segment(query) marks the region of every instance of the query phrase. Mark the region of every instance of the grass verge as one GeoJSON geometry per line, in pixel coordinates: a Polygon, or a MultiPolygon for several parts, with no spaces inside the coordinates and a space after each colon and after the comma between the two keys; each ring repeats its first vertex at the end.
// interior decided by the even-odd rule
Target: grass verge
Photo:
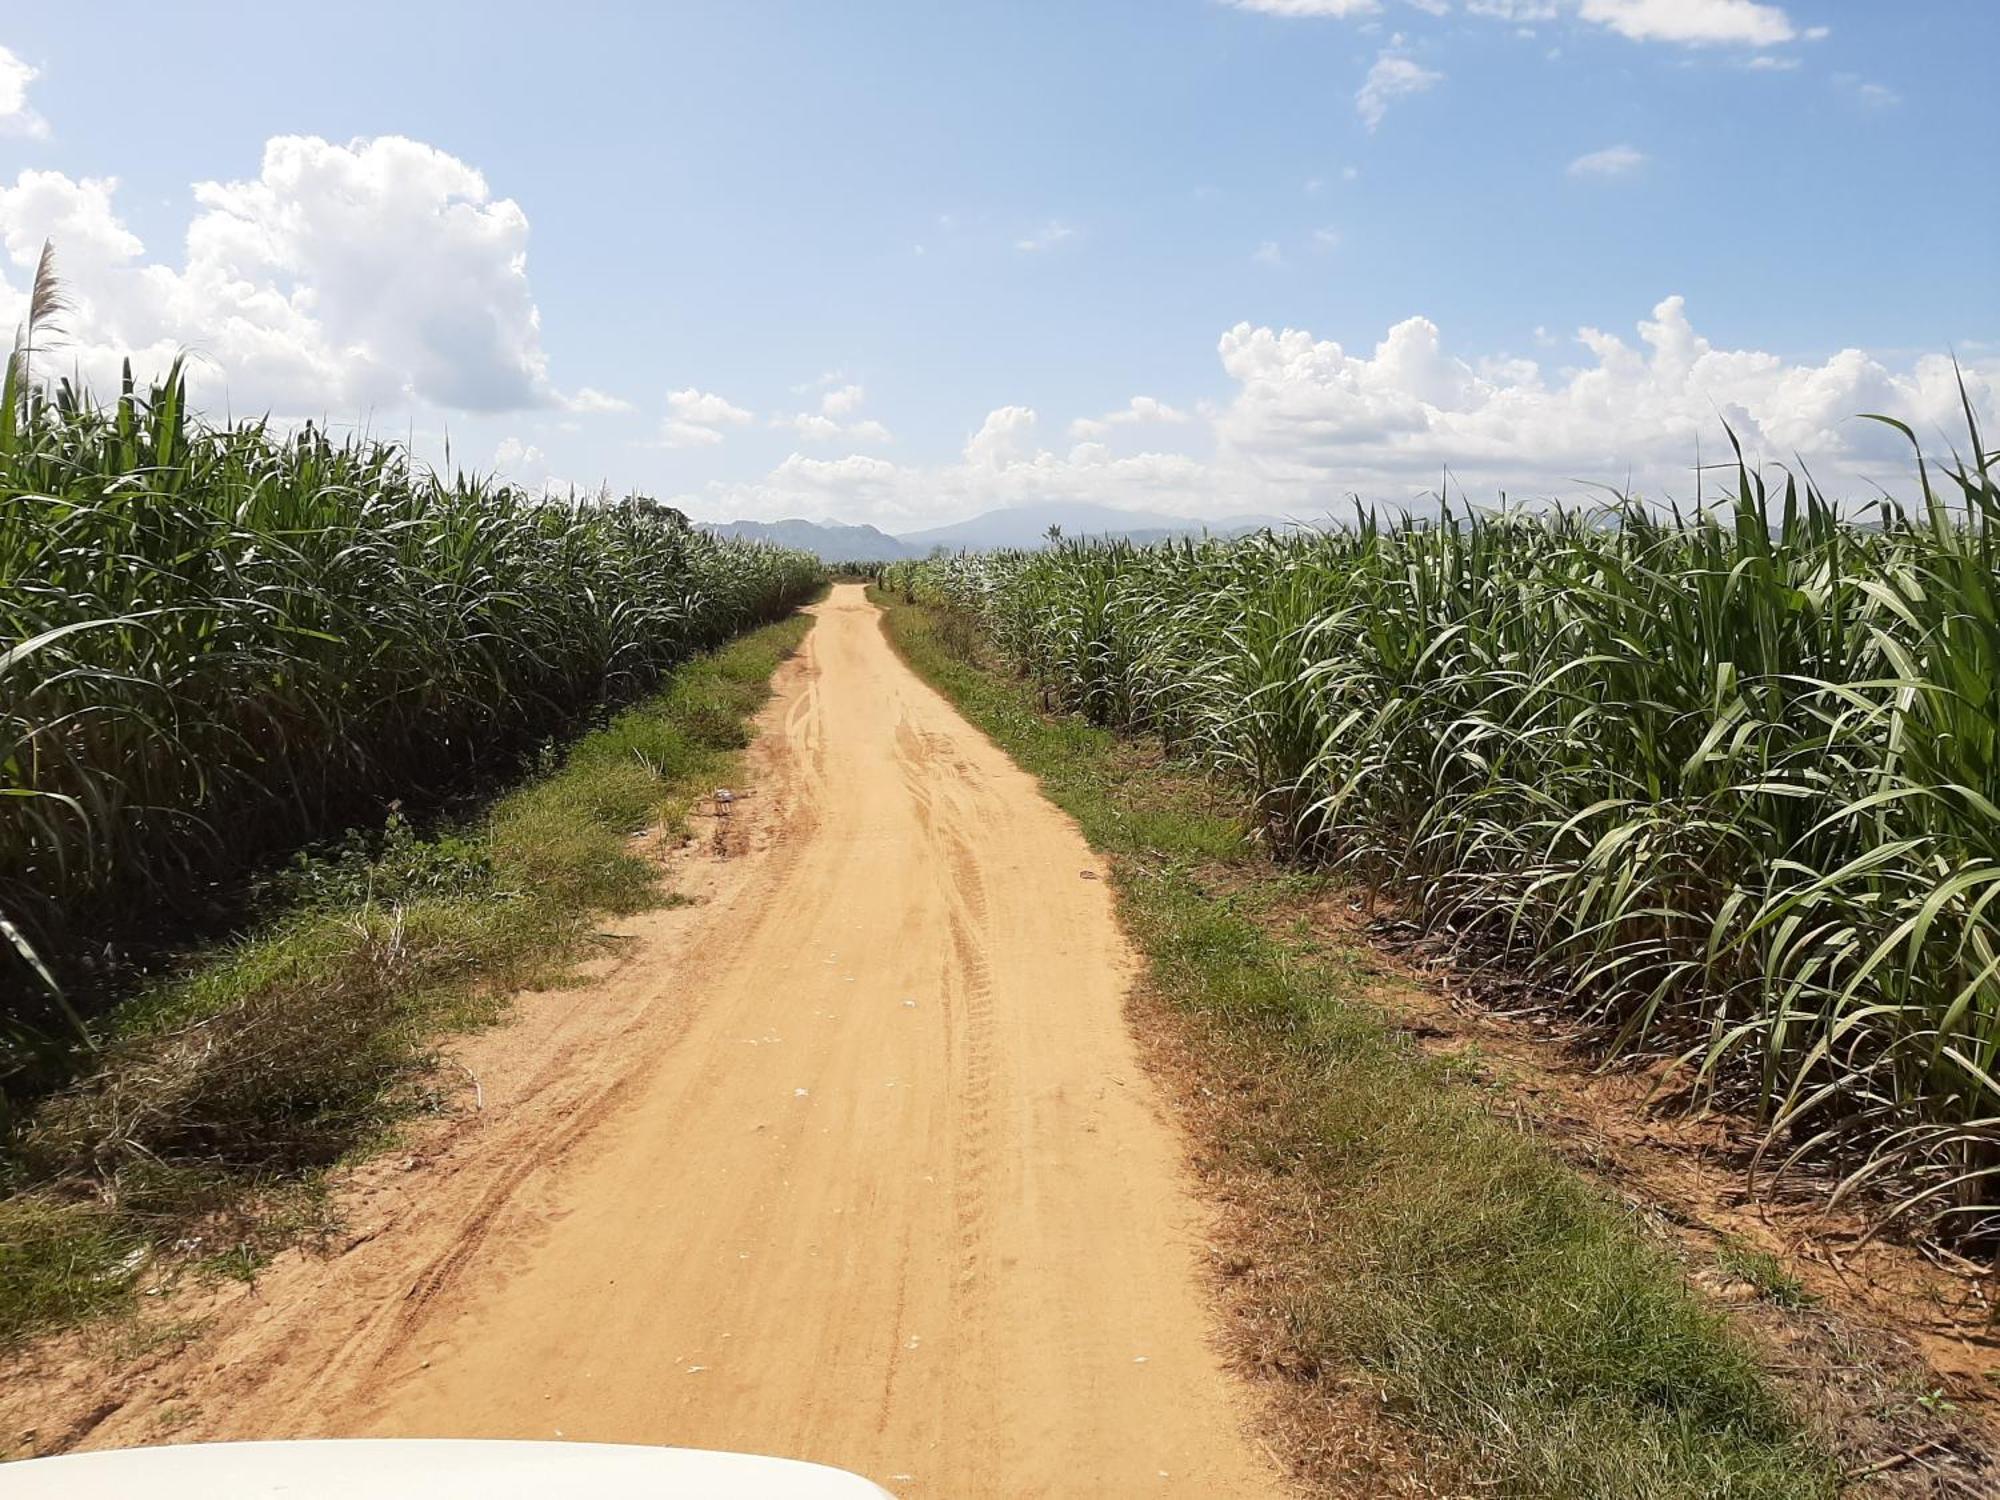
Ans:
{"type": "Polygon", "coordinates": [[[561,753],[550,747],[534,775],[466,826],[424,836],[394,816],[385,830],[297,860],[273,881],[272,916],[255,934],[205,957],[117,1013],[89,1076],[43,1103],[15,1133],[0,1170],[0,1344],[122,1305],[148,1272],[190,1264],[246,1276],[276,1247],[330,1224],[325,1169],[381,1143],[401,1119],[442,1105],[431,1039],[496,1016],[507,993],[555,978],[593,947],[600,918],[659,903],[658,865],[632,835],[658,825],[681,830],[692,801],[727,778],[777,665],[796,648],[812,622],[795,615],[684,665],[658,694],[612,718],[561,753]]]}
{"type": "Polygon", "coordinates": [[[1619,1205],[1490,1110],[1480,1086],[1418,1050],[1363,999],[1355,968],[1270,919],[1314,880],[1256,867],[1238,816],[1203,783],[1078,720],[1044,716],[1027,684],[989,666],[962,619],[874,591],[891,641],[911,665],[1033,775],[1111,861],[1124,915],[1161,998],[1181,1020],[1197,1096],[1217,1100],[1198,1128],[1215,1168],[1250,1196],[1264,1324],[1280,1347],[1263,1356],[1298,1383],[1332,1392],[1362,1381],[1422,1452],[1428,1482],[1453,1492],[1548,1497],[1815,1497],[1839,1490],[1835,1463],[1761,1372],[1749,1346],[1688,1287],[1680,1264],[1619,1205]]]}

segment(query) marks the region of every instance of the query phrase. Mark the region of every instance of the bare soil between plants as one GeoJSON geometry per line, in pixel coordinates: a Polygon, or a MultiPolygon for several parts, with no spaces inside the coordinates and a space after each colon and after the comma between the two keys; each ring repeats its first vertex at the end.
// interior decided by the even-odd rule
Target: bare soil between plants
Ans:
{"type": "Polygon", "coordinates": [[[344,1230],[330,1246],[285,1253],[251,1285],[169,1291],[140,1329],[88,1330],[43,1343],[14,1364],[0,1399],[0,1445],[13,1455],[167,1441],[361,1435],[559,1438],[743,1449],[837,1464],[908,1495],[1279,1494],[1284,1484],[1253,1430],[1253,1389],[1226,1371],[1210,1299],[1210,1225],[1185,1166],[1185,1144],[1139,1058],[1124,1008],[1137,968],[1094,856],[1068,818],[893,654],[859,588],[839,588],[800,653],[780,670],[739,793],[666,860],[683,903],[620,924],[616,952],[578,987],[521,997],[508,1024],[451,1044],[461,1107],[340,1183],[344,1230]]]}

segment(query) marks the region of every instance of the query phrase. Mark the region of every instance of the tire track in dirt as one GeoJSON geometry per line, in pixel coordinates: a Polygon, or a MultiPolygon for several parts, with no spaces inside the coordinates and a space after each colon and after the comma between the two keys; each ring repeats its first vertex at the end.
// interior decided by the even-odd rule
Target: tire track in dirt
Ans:
{"type": "Polygon", "coordinates": [[[698,835],[677,877],[705,901],[627,924],[625,950],[596,987],[523,999],[516,1021],[457,1049],[484,1084],[486,1107],[434,1141],[420,1176],[380,1162],[360,1174],[351,1248],[329,1259],[287,1255],[253,1292],[220,1300],[212,1333],[128,1376],[92,1444],[147,1441],[149,1409],[170,1401],[189,1414],[178,1438],[373,1435],[548,1437],[748,1449],[840,1464],[911,1496],[1269,1495],[1283,1488],[1245,1426],[1249,1397],[1223,1370],[1203,1289],[1203,1216],[1188,1189],[1179,1139],[1138,1062],[1123,1005],[1136,966],[1086,844],[1032,783],[893,656],[860,589],[840,588],[776,686],[726,845],[698,835]]]}

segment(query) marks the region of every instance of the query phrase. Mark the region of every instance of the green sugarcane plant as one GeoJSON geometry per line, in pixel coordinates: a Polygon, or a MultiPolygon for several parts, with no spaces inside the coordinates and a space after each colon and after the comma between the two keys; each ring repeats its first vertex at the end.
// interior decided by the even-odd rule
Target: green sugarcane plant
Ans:
{"type": "Polygon", "coordinates": [[[1967,400],[1967,449],[1940,469],[1917,455],[1912,502],[1843,510],[1805,476],[1766,477],[1741,461],[1728,494],[1688,515],[1623,499],[1601,509],[1481,512],[1448,507],[1421,523],[1363,511],[1345,527],[1138,547],[1112,542],[898,564],[884,571],[889,589],[975,615],[1054,707],[1162,740],[1243,789],[1255,829],[1279,857],[1344,868],[1475,963],[1504,963],[1602,1026],[1613,1044],[1677,1057],[1698,1094],[1763,1119],[1767,1165],[1839,1162],[1844,1193],[1875,1193],[1890,1217],[1990,1248],[2000,1228],[2000,476],[1967,400]]]}

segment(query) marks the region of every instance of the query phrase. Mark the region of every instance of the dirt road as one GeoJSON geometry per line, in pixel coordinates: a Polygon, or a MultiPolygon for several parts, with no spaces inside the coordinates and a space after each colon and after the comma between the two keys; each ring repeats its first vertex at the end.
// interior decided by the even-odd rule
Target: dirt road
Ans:
{"type": "Polygon", "coordinates": [[[165,1408],[173,1436],[420,1435],[555,1437],[748,1449],[844,1465],[912,1497],[1279,1494],[1277,1475],[1245,1428],[1245,1398],[1219,1366],[1202,1285],[1201,1214],[1187,1192],[1177,1137],[1136,1057],[1121,1009],[1134,965],[1091,850],[1033,784],[894,657],[858,587],[841,587],[780,679],[749,765],[750,790],[676,874],[702,901],[630,923],[626,950],[595,986],[524,999],[518,1021],[459,1050],[483,1103],[415,1161],[382,1161],[362,1174],[347,1244],[331,1259],[289,1255],[252,1291],[218,1307],[213,1332],[140,1372],[74,1436],[93,1447],[157,1439],[165,1408]]]}

